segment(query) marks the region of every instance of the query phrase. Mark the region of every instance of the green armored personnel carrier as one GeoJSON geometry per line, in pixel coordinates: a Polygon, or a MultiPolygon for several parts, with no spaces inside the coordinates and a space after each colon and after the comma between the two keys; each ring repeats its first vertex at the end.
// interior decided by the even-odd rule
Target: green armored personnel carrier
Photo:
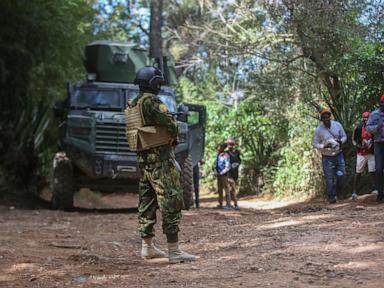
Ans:
{"type": "MultiPolygon", "coordinates": [[[[132,84],[137,71],[144,66],[152,64],[147,51],[139,48],[134,45],[105,41],[98,41],[85,46],[85,65],[87,72],[86,80],[67,85],[67,100],[56,102],[54,108],[55,118],[59,120],[59,150],[55,156],[53,165],[52,198],[53,207],[59,209],[72,209],[74,193],[81,188],[88,188],[102,192],[127,191],[137,191],[140,175],[136,153],[130,150],[125,134],[125,123],[124,112],[127,102],[138,96],[138,87],[132,84]]],[[[193,202],[193,183],[198,183],[198,179],[193,179],[193,175],[197,175],[198,163],[203,158],[204,152],[206,110],[203,105],[177,104],[174,86],[176,82],[176,76],[173,58],[164,56],[164,72],[168,85],[162,87],[158,97],[167,105],[169,111],[177,118],[181,133],[180,142],[175,149],[177,160],[182,169],[182,181],[184,192],[185,209],[189,209],[193,202]]]]}

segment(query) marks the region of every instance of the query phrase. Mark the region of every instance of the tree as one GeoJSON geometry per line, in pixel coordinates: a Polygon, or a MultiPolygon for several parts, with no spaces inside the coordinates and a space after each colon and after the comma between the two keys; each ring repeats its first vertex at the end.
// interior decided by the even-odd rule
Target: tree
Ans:
{"type": "Polygon", "coordinates": [[[155,59],[157,63],[160,70],[164,72],[163,58],[162,47],[163,43],[162,38],[162,26],[163,22],[162,18],[163,6],[163,0],[152,0],[151,5],[150,27],[149,40],[149,51],[150,57],[155,59]]]}
{"type": "MultiPolygon", "coordinates": [[[[243,101],[254,101],[260,104],[253,107],[272,118],[272,122],[280,128],[279,145],[275,146],[277,156],[269,168],[264,169],[272,182],[279,178],[279,187],[284,186],[286,173],[303,164],[300,160],[311,156],[311,148],[307,141],[297,141],[310,135],[296,132],[295,125],[304,125],[297,117],[304,118],[309,128],[316,123],[317,110],[320,106],[328,105],[337,119],[350,131],[362,109],[371,109],[379,92],[383,90],[382,25],[378,20],[382,17],[379,11],[383,11],[383,5],[376,1],[312,1],[297,0],[275,1],[238,1],[224,2],[211,0],[195,2],[186,1],[177,1],[177,9],[168,12],[171,26],[167,28],[172,31],[169,43],[173,44],[173,51],[189,51],[180,55],[180,62],[186,67],[185,72],[190,79],[201,81],[207,71],[216,71],[219,84],[217,96],[227,94],[226,89],[236,74],[238,88],[244,91],[243,101]],[[303,158],[302,147],[293,143],[302,143],[308,153],[303,158]]],[[[290,174],[290,178],[298,182],[311,177],[294,177],[290,174]]],[[[216,97],[216,101],[221,102],[223,97],[216,97]]],[[[242,118],[252,115],[248,111],[242,118]]],[[[304,173],[299,168],[295,174],[304,173]]],[[[289,187],[305,187],[294,184],[289,187]]]]}
{"type": "Polygon", "coordinates": [[[46,135],[52,101],[64,95],[66,81],[70,80],[83,71],[82,62],[82,50],[85,42],[91,34],[89,29],[93,12],[87,0],[61,0],[57,1],[49,0],[13,1],[7,0],[0,3],[1,22],[0,29],[0,89],[2,93],[0,108],[1,117],[0,124],[0,172],[3,184],[6,188],[16,186],[24,191],[34,191],[38,182],[36,177],[39,173],[44,154],[42,147],[48,143],[43,141],[46,135]]]}
{"type": "Polygon", "coordinates": [[[92,24],[96,39],[108,39],[126,42],[131,42],[147,48],[149,44],[149,33],[150,11],[148,3],[151,1],[142,0],[131,1],[121,0],[108,1],[105,0],[94,1],[93,7],[97,13],[93,19],[92,24]]]}

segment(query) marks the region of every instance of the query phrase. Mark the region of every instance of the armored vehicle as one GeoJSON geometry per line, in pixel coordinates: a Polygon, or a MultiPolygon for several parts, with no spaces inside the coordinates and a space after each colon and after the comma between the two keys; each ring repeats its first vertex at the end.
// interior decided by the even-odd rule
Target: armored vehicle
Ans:
{"type": "MultiPolygon", "coordinates": [[[[126,139],[124,111],[128,102],[138,96],[138,87],[132,84],[136,73],[142,67],[151,63],[148,52],[133,45],[104,41],[98,41],[85,46],[85,65],[87,72],[86,80],[68,84],[66,100],[56,102],[54,108],[55,118],[59,120],[59,139],[58,144],[59,150],[56,154],[53,163],[52,204],[55,209],[72,209],[74,193],[82,187],[104,192],[125,191],[137,191],[140,176],[136,153],[131,151],[126,139]]],[[[193,179],[193,170],[198,168],[198,163],[203,157],[204,152],[206,108],[200,105],[178,104],[173,86],[176,82],[176,75],[172,57],[164,57],[164,73],[169,86],[163,86],[158,96],[167,106],[169,111],[177,118],[181,133],[180,142],[175,148],[176,158],[181,167],[181,176],[184,193],[185,209],[189,209],[193,202],[193,183],[198,183],[197,179],[193,179]]]]}

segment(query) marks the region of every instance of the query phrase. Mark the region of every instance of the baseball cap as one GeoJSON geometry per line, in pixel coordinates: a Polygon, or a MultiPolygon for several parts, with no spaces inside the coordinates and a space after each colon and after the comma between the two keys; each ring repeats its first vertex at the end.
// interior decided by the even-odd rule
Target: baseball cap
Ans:
{"type": "Polygon", "coordinates": [[[327,113],[331,114],[331,111],[327,108],[322,108],[320,111],[320,116],[322,116],[327,113]]]}

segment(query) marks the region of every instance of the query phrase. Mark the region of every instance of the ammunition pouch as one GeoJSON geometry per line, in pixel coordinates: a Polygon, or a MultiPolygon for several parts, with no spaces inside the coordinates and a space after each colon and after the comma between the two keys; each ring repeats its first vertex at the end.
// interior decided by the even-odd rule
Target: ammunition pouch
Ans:
{"type": "Polygon", "coordinates": [[[167,144],[169,144],[172,138],[169,132],[166,127],[158,126],[145,126],[145,122],[142,111],[142,104],[145,99],[152,96],[142,96],[138,101],[137,105],[133,107],[128,106],[125,111],[126,129],[126,133],[127,141],[132,151],[142,151],[167,144]]]}

